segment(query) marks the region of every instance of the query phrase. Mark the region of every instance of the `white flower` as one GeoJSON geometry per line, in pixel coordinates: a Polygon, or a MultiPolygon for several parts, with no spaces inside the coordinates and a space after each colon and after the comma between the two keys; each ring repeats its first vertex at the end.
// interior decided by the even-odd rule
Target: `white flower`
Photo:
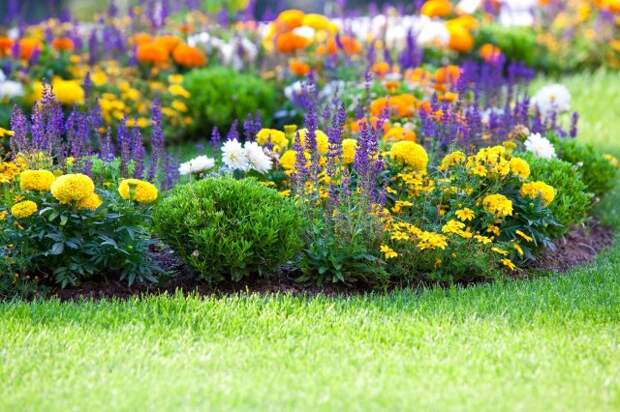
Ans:
{"type": "Polygon", "coordinates": [[[10,80],[7,80],[6,76],[2,70],[0,70],[0,99],[7,98],[20,97],[24,95],[24,89],[23,85],[19,82],[10,80]]]}
{"type": "Polygon", "coordinates": [[[306,26],[302,26],[295,28],[292,32],[297,35],[302,37],[310,41],[314,38],[316,32],[312,27],[306,26]]]}
{"type": "Polygon", "coordinates": [[[541,136],[538,132],[530,135],[524,143],[526,150],[534,154],[539,157],[546,159],[551,159],[556,157],[555,149],[552,143],[547,139],[541,136]]]}
{"type": "Polygon", "coordinates": [[[444,47],[448,45],[450,40],[450,34],[444,22],[432,20],[426,16],[422,16],[418,22],[419,26],[417,33],[416,42],[421,46],[437,46],[444,47]]]}
{"type": "Polygon", "coordinates": [[[503,0],[501,7],[499,18],[500,24],[506,26],[531,26],[534,21],[534,16],[532,10],[536,6],[537,0],[503,0]]]}
{"type": "Polygon", "coordinates": [[[255,142],[246,142],[244,148],[246,157],[248,161],[250,168],[255,170],[260,173],[264,173],[270,170],[272,166],[272,161],[265,153],[262,147],[255,142]]]}
{"type": "Polygon", "coordinates": [[[179,168],[179,173],[182,175],[186,175],[192,173],[197,173],[213,168],[215,164],[215,160],[204,155],[201,155],[187,162],[181,164],[179,168]]]}
{"type": "Polygon", "coordinates": [[[249,168],[249,162],[244,149],[240,143],[235,139],[226,141],[222,147],[222,160],[225,166],[226,166],[230,169],[235,170],[247,171],[249,168]]]}
{"type": "Polygon", "coordinates": [[[458,9],[461,13],[468,14],[472,14],[476,12],[481,5],[482,1],[480,0],[461,0],[457,5],[457,11],[458,9]]]}
{"type": "Polygon", "coordinates": [[[571,102],[571,96],[569,90],[564,85],[558,84],[552,84],[543,87],[535,94],[531,100],[532,107],[538,107],[538,109],[543,115],[547,115],[553,112],[560,113],[570,110],[571,102]]]}

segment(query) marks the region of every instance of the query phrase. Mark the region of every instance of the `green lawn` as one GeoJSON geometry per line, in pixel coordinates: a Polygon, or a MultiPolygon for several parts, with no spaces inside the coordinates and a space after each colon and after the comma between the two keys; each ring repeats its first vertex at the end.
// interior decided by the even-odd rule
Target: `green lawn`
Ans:
{"type": "MultiPolygon", "coordinates": [[[[450,290],[437,289],[350,298],[295,298],[287,296],[232,296],[221,298],[161,297],[121,302],[69,303],[49,302],[0,304],[0,410],[66,411],[71,410],[352,410],[458,410],[597,411],[620,410],[620,249],[617,245],[603,254],[595,264],[574,270],[569,274],[450,290]]],[[[583,113],[582,135],[610,152],[620,156],[620,77],[599,72],[592,78],[583,75],[565,79],[574,94],[575,106],[583,113]]],[[[620,228],[620,195],[618,190],[598,208],[604,220],[620,228]]]]}

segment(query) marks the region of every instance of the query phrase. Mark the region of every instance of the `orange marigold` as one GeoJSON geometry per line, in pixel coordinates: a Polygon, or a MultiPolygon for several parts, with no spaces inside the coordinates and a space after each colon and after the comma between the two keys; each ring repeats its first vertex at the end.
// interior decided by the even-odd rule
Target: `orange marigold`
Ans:
{"type": "Polygon", "coordinates": [[[388,63],[384,62],[377,62],[371,66],[371,72],[378,76],[378,77],[383,78],[390,70],[390,66],[388,63]]]}
{"type": "Polygon", "coordinates": [[[448,0],[429,0],[421,7],[421,14],[430,17],[444,17],[448,15],[452,12],[452,3],[448,0]]]}
{"type": "Polygon", "coordinates": [[[169,52],[173,52],[177,46],[179,46],[182,42],[180,38],[176,36],[170,35],[164,35],[156,38],[154,41],[166,48],[169,52]]]}
{"type": "Polygon", "coordinates": [[[191,68],[200,67],[206,65],[206,57],[203,52],[199,49],[185,44],[180,44],[175,48],[173,53],[173,57],[176,63],[184,67],[191,68]]]}
{"type": "Polygon", "coordinates": [[[57,50],[62,51],[72,51],[74,48],[74,43],[72,39],[67,37],[61,37],[53,39],[52,43],[52,47],[57,50]]]}
{"type": "Polygon", "coordinates": [[[298,59],[293,59],[289,61],[289,71],[298,76],[305,76],[310,73],[311,69],[311,67],[306,63],[298,59]]]}
{"type": "Polygon", "coordinates": [[[0,36],[0,58],[9,54],[12,46],[13,46],[13,41],[11,38],[4,36],[0,36]]]}
{"type": "Polygon", "coordinates": [[[168,62],[169,54],[168,50],[161,44],[154,42],[150,42],[141,44],[137,47],[136,56],[139,62],[157,65],[162,65],[168,62]]]}
{"type": "Polygon", "coordinates": [[[24,60],[30,60],[30,59],[36,50],[41,50],[42,46],[41,42],[37,39],[33,38],[22,38],[19,42],[19,46],[20,58],[24,60]]]}
{"type": "Polygon", "coordinates": [[[276,48],[279,52],[284,53],[292,53],[298,50],[305,48],[308,44],[308,40],[303,37],[291,32],[287,32],[281,34],[276,37],[276,48]]]}

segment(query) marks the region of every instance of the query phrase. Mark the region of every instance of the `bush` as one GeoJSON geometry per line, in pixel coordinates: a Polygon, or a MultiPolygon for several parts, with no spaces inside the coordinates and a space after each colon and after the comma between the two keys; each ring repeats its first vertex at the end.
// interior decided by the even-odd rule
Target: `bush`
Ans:
{"type": "Polygon", "coordinates": [[[522,155],[529,163],[531,171],[531,179],[539,181],[543,181],[552,186],[556,189],[556,196],[553,202],[549,206],[557,222],[562,226],[553,235],[557,237],[564,235],[570,228],[573,225],[582,223],[587,217],[592,201],[592,195],[583,181],[581,174],[576,166],[567,162],[557,159],[544,159],[528,153],[522,155]]]}
{"type": "Polygon", "coordinates": [[[280,97],[275,86],[257,76],[250,74],[241,74],[231,69],[219,67],[191,71],[184,79],[184,85],[191,95],[188,103],[193,119],[192,129],[194,133],[206,134],[212,127],[216,126],[221,129],[226,129],[237,119],[243,119],[249,114],[260,113],[264,124],[271,124],[272,114],[278,110],[280,97]]]}
{"type": "Polygon", "coordinates": [[[83,175],[64,175],[69,176],[83,176],[82,180],[63,191],[52,186],[51,193],[46,187],[24,189],[24,173],[21,178],[22,191],[5,192],[5,205],[0,205],[0,279],[0,293],[8,294],[6,285],[12,283],[15,289],[26,289],[31,280],[42,287],[54,283],[63,287],[80,285],[84,280],[110,276],[117,277],[130,285],[135,282],[156,281],[161,270],[149,251],[152,243],[148,229],[150,215],[149,206],[122,199],[115,192],[104,190],[94,191],[94,187],[85,185],[91,180],[83,175]],[[76,197],[82,188],[87,196],[76,197]],[[70,200],[65,196],[73,196],[70,200]]]}
{"type": "Polygon", "coordinates": [[[238,180],[227,178],[211,178],[178,186],[156,207],[154,215],[154,228],[161,238],[179,254],[181,258],[203,278],[210,282],[229,280],[238,281],[254,274],[268,276],[301,251],[302,243],[302,218],[295,203],[283,197],[275,191],[262,186],[252,179],[238,180]]]}
{"type": "Polygon", "coordinates": [[[591,145],[582,143],[574,139],[570,139],[552,138],[558,157],[563,160],[577,166],[589,191],[600,197],[612,190],[616,183],[617,170],[604,156],[591,145]]]}

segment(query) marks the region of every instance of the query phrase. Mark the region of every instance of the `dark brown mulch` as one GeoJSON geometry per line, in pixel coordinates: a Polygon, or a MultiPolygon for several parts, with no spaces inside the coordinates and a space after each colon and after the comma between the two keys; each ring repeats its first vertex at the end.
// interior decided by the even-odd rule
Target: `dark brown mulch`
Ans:
{"type": "MultiPolygon", "coordinates": [[[[157,258],[161,265],[174,276],[155,285],[140,284],[129,287],[123,282],[112,280],[102,280],[85,282],[79,287],[52,290],[52,294],[62,300],[117,298],[124,299],[134,296],[181,292],[215,296],[237,293],[256,293],[261,294],[282,293],[312,296],[321,294],[327,296],[349,296],[367,292],[372,290],[365,286],[349,287],[341,285],[315,286],[301,285],[295,281],[295,272],[284,272],[277,277],[271,279],[257,278],[242,282],[229,282],[212,286],[194,276],[178,259],[170,249],[157,251],[157,258]]],[[[573,267],[593,261],[601,250],[612,244],[614,237],[613,230],[592,219],[588,224],[573,228],[566,237],[556,242],[554,251],[549,250],[530,268],[540,270],[549,270],[564,272],[573,267]]]]}
{"type": "Polygon", "coordinates": [[[574,267],[592,262],[596,257],[600,251],[612,244],[614,240],[614,233],[612,229],[602,224],[596,220],[593,219],[583,225],[575,227],[562,239],[555,242],[555,250],[547,250],[543,254],[535,263],[532,268],[542,270],[550,270],[558,272],[565,272],[574,267]]]}

